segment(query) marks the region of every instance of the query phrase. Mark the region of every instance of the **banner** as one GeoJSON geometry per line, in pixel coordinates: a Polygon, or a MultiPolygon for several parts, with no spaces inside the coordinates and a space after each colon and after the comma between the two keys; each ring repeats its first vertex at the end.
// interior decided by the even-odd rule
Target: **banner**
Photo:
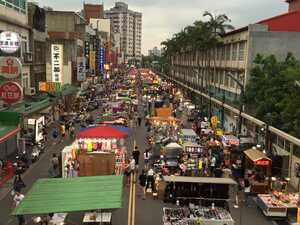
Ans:
{"type": "Polygon", "coordinates": [[[105,61],[104,56],[105,52],[103,47],[101,47],[100,49],[99,47],[98,55],[99,53],[98,60],[98,64],[99,72],[103,73],[104,71],[104,65],[105,61]]]}
{"type": "Polygon", "coordinates": [[[86,61],[85,57],[77,57],[77,81],[80,81],[81,82],[86,80],[86,61]]]}
{"type": "Polygon", "coordinates": [[[62,82],[63,72],[63,45],[56,44],[52,44],[51,47],[52,73],[52,81],[55,82],[62,82]]]}

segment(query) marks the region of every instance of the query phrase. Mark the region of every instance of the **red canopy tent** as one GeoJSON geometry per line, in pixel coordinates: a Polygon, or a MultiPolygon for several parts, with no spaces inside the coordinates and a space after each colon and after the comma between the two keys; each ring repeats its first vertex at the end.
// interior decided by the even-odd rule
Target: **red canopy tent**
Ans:
{"type": "Polygon", "coordinates": [[[127,136],[128,134],[128,133],[120,131],[121,130],[108,126],[97,126],[99,127],[95,127],[87,129],[77,134],[76,138],[78,139],[85,138],[123,138],[127,136]]]}

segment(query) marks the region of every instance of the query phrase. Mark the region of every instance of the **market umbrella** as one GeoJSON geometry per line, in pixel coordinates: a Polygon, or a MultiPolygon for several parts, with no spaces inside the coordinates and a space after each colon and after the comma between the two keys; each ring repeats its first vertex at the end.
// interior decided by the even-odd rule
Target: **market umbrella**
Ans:
{"type": "Polygon", "coordinates": [[[86,138],[123,138],[129,135],[128,134],[128,133],[119,130],[110,126],[99,126],[91,128],[90,128],[78,133],[76,137],[77,139],[86,138]]]}

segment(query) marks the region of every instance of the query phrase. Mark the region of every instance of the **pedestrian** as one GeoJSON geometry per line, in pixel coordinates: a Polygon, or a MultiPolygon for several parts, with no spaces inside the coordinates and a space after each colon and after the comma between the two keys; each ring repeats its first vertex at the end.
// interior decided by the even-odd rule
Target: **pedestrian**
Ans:
{"type": "Polygon", "coordinates": [[[142,118],[140,116],[137,118],[138,122],[138,126],[140,127],[142,122],[142,118]]]}
{"type": "Polygon", "coordinates": [[[149,148],[148,150],[147,148],[143,155],[144,157],[144,163],[145,169],[148,169],[149,159],[150,161],[151,153],[149,152],[149,148]]]}
{"type": "Polygon", "coordinates": [[[134,158],[137,168],[139,164],[139,162],[140,152],[137,146],[135,146],[135,148],[133,152],[132,153],[133,158],[134,158]]]}
{"type": "Polygon", "coordinates": [[[128,187],[130,183],[130,179],[131,173],[132,175],[135,171],[136,167],[136,163],[133,157],[131,157],[129,163],[125,166],[124,173],[126,176],[126,184],[128,187]]]}
{"type": "Polygon", "coordinates": [[[59,133],[58,134],[58,129],[56,128],[54,128],[52,132],[52,136],[55,141],[58,137],[59,133]]]}
{"type": "Polygon", "coordinates": [[[42,133],[44,142],[47,142],[47,138],[48,132],[47,134],[46,128],[47,127],[43,126],[42,133]]]}
{"type": "Polygon", "coordinates": [[[65,124],[63,123],[61,123],[60,128],[61,137],[64,138],[65,136],[66,131],[65,124]]]}
{"type": "Polygon", "coordinates": [[[146,191],[150,193],[152,192],[153,189],[154,191],[154,177],[155,173],[153,169],[154,168],[150,168],[147,173],[147,180],[146,187],[146,191]]]}
{"type": "Polygon", "coordinates": [[[139,177],[139,181],[141,188],[143,192],[143,198],[141,199],[145,200],[146,196],[146,190],[147,176],[145,170],[142,170],[142,171],[139,177]]]}
{"type": "Polygon", "coordinates": [[[214,173],[214,172],[216,165],[216,159],[214,155],[212,155],[210,161],[210,169],[211,177],[214,173]]]}
{"type": "Polygon", "coordinates": [[[54,153],[52,154],[51,165],[54,166],[58,166],[59,162],[59,160],[56,154],[54,153]]]}
{"type": "Polygon", "coordinates": [[[14,193],[21,192],[23,188],[27,187],[26,186],[23,180],[22,179],[20,174],[16,176],[13,183],[13,189],[14,193]]]}
{"type": "Polygon", "coordinates": [[[250,195],[251,187],[250,183],[248,179],[245,179],[244,182],[244,190],[245,204],[247,208],[249,205],[249,199],[250,195]]]}
{"type": "Polygon", "coordinates": [[[70,127],[70,131],[69,136],[70,134],[70,139],[74,139],[75,135],[75,128],[72,124],[70,127]]]}
{"type": "Polygon", "coordinates": [[[58,165],[54,164],[52,165],[51,165],[48,172],[49,172],[49,177],[52,178],[58,178],[59,176],[59,169],[58,165]]]}
{"type": "Polygon", "coordinates": [[[70,122],[66,122],[65,125],[65,130],[66,134],[69,134],[70,126],[70,122]]]}
{"type": "MultiPolygon", "coordinates": [[[[24,198],[24,195],[19,192],[16,192],[14,198],[13,197],[14,207],[17,207],[24,198]]],[[[24,225],[25,223],[25,217],[22,215],[17,215],[18,223],[20,225],[24,225]]]]}

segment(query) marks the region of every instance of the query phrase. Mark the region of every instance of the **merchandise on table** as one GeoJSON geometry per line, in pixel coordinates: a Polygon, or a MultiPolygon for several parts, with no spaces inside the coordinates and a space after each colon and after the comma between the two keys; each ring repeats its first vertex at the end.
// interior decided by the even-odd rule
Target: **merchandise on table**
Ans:
{"type": "Polygon", "coordinates": [[[163,221],[164,225],[196,225],[200,224],[211,225],[233,225],[234,223],[233,219],[228,211],[222,208],[214,207],[203,207],[199,206],[201,207],[189,208],[164,208],[163,211],[163,221]]]}
{"type": "Polygon", "coordinates": [[[290,193],[286,194],[281,192],[273,192],[273,194],[259,194],[257,198],[257,202],[258,206],[263,210],[264,215],[274,217],[286,217],[287,215],[287,210],[290,209],[294,208],[298,208],[299,194],[297,193],[290,193]]]}

